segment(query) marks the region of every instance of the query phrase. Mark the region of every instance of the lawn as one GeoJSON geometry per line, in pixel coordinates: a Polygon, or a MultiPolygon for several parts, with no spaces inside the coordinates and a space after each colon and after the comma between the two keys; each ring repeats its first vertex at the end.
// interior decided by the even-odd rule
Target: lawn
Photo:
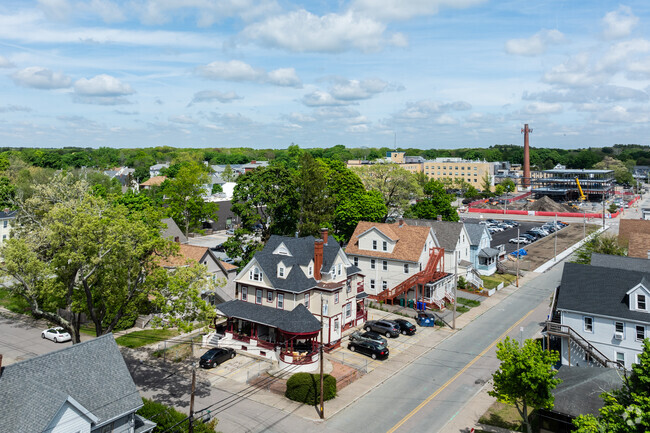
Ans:
{"type": "Polygon", "coordinates": [[[163,341],[180,334],[179,330],[173,329],[147,329],[140,331],[135,331],[117,338],[116,341],[119,345],[130,348],[136,348],[163,341]]]}
{"type": "MultiPolygon", "coordinates": [[[[175,362],[179,362],[184,360],[192,355],[192,345],[188,342],[184,342],[169,347],[165,349],[158,350],[152,353],[154,357],[163,358],[175,362]]],[[[199,335],[192,338],[192,342],[194,343],[194,351],[196,355],[197,349],[199,349],[202,341],[202,337],[203,336],[199,335]]]]}
{"type": "Polygon", "coordinates": [[[19,296],[12,294],[9,290],[4,287],[0,287],[0,305],[9,310],[15,313],[24,314],[29,314],[30,310],[29,303],[23,298],[19,296]]]}
{"type": "Polygon", "coordinates": [[[473,300],[468,299],[459,297],[457,300],[458,303],[464,305],[468,307],[475,307],[480,306],[481,303],[479,301],[473,300]]]}
{"type": "Polygon", "coordinates": [[[489,290],[490,289],[496,288],[499,284],[503,282],[505,287],[516,280],[516,276],[508,274],[498,274],[496,273],[490,276],[482,276],[483,283],[485,288],[489,290]]]}
{"type": "Polygon", "coordinates": [[[498,402],[494,402],[487,411],[483,414],[479,420],[479,423],[512,430],[521,431],[520,429],[522,424],[520,415],[514,406],[498,402]]]}

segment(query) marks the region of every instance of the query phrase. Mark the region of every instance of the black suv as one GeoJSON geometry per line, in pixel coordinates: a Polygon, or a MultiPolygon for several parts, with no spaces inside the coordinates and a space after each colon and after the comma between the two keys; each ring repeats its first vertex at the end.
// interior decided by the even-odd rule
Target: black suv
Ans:
{"type": "Polygon", "coordinates": [[[357,351],[358,352],[369,356],[373,359],[384,359],[388,357],[389,353],[388,348],[380,346],[379,344],[369,341],[351,341],[348,345],[348,349],[353,352],[357,351]]]}
{"type": "Polygon", "coordinates": [[[367,331],[374,331],[387,337],[392,337],[394,338],[399,336],[401,331],[399,327],[395,322],[387,320],[368,320],[364,325],[364,329],[367,331]]]}
{"type": "Polygon", "coordinates": [[[199,363],[200,367],[207,368],[211,368],[216,366],[222,363],[227,360],[235,357],[236,353],[232,348],[212,348],[202,355],[199,363]]]}
{"type": "Polygon", "coordinates": [[[416,332],[416,326],[408,321],[404,319],[395,319],[394,322],[399,326],[400,330],[403,335],[414,335],[416,332]]]}

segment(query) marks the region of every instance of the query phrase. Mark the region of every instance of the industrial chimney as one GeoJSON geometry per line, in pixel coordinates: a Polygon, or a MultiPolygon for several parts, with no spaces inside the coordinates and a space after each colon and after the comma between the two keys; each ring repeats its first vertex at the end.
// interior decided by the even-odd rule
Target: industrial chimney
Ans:
{"type": "Polygon", "coordinates": [[[523,174],[522,187],[526,188],[530,187],[530,180],[531,176],[530,169],[530,160],[529,137],[529,133],[532,133],[532,129],[528,129],[528,124],[525,124],[523,129],[520,130],[524,135],[524,153],[523,170],[523,174]]]}

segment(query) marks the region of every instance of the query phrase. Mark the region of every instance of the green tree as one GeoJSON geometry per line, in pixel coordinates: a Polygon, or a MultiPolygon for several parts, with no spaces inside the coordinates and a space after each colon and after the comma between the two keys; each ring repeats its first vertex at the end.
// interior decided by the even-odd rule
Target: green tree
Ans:
{"type": "Polygon", "coordinates": [[[531,410],[544,408],[549,409],[553,407],[554,398],[552,391],[562,380],[555,378],[556,372],[552,367],[559,359],[559,354],[554,351],[546,351],[534,340],[525,340],[523,347],[507,336],[506,339],[498,343],[496,355],[501,362],[499,368],[493,375],[494,389],[488,393],[500,402],[514,405],[521,417],[528,433],[532,432],[529,416],[531,410]]]}
{"type": "Polygon", "coordinates": [[[476,188],[472,185],[470,185],[467,189],[465,193],[464,192],[464,197],[470,199],[476,198],[480,197],[480,194],[476,188]]]}
{"type": "Polygon", "coordinates": [[[595,236],[580,247],[576,252],[576,257],[573,261],[574,263],[587,264],[591,264],[591,257],[593,253],[598,253],[612,255],[625,256],[627,253],[626,248],[619,245],[617,237],[612,236],[608,236],[600,234],[595,236]]]}
{"type": "Polygon", "coordinates": [[[505,192],[506,191],[504,186],[500,184],[496,184],[498,185],[495,185],[495,194],[496,196],[500,196],[504,194],[505,192]]]}
{"type": "Polygon", "coordinates": [[[212,185],[211,194],[221,193],[223,192],[223,188],[221,184],[216,183],[212,185]]]}
{"type": "Polygon", "coordinates": [[[190,230],[201,229],[203,221],[217,218],[218,204],[204,201],[206,193],[205,185],[209,184],[209,179],[208,175],[204,170],[201,164],[193,163],[187,163],[182,165],[173,179],[167,181],[162,187],[163,192],[167,199],[166,201],[168,214],[188,236],[190,230]]]}
{"type": "Polygon", "coordinates": [[[414,217],[424,219],[436,219],[439,214],[444,221],[458,221],[459,217],[455,207],[451,206],[456,196],[447,193],[443,184],[439,180],[432,179],[425,185],[424,190],[425,198],[420,200],[412,206],[407,214],[414,217]]]}
{"type": "Polygon", "coordinates": [[[226,165],[221,175],[222,179],[226,181],[227,182],[234,182],[237,177],[236,173],[233,171],[230,164],[226,164],[226,165]]]}
{"type": "Polygon", "coordinates": [[[311,235],[318,236],[320,228],[331,226],[333,218],[335,202],[335,198],[328,186],[328,170],[324,163],[314,159],[310,154],[305,152],[300,156],[300,166],[297,175],[297,183],[299,202],[298,223],[297,228],[300,235],[304,236],[311,235]]]}
{"type": "Polygon", "coordinates": [[[516,191],[516,185],[512,178],[506,178],[499,184],[504,187],[505,191],[509,193],[512,192],[516,191]]]}
{"type": "Polygon", "coordinates": [[[415,178],[413,174],[402,168],[396,164],[375,164],[368,167],[356,168],[354,170],[361,180],[367,190],[378,190],[382,195],[387,211],[382,220],[402,214],[409,206],[410,201],[422,195],[422,189],[415,178]]]}
{"type": "Polygon", "coordinates": [[[645,433],[650,431],[650,339],[645,339],[643,343],[643,351],[639,356],[639,362],[632,365],[632,371],[630,375],[624,375],[623,388],[605,392],[600,396],[604,401],[604,405],[599,411],[599,416],[587,415],[581,415],[573,421],[576,428],[575,433],[645,433]]]}
{"type": "Polygon", "coordinates": [[[386,214],[387,208],[379,191],[364,191],[349,199],[343,199],[336,208],[334,220],[335,234],[337,240],[344,242],[349,240],[357,225],[361,221],[380,222],[386,214]]]}
{"type": "Polygon", "coordinates": [[[491,177],[487,171],[481,179],[481,186],[483,194],[486,197],[490,197],[493,195],[491,191],[492,185],[492,175],[491,177]]]}
{"type": "Polygon", "coordinates": [[[10,179],[4,176],[0,176],[0,209],[10,208],[14,208],[14,200],[16,193],[16,187],[11,183],[10,179]]]}

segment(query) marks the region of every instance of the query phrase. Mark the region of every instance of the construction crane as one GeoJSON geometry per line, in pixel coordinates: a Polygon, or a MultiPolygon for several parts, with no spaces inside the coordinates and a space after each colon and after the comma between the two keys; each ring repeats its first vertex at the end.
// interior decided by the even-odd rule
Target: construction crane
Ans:
{"type": "Polygon", "coordinates": [[[575,180],[577,184],[580,195],[579,199],[580,201],[584,201],[586,200],[586,196],[585,196],[580,184],[579,180],[576,176],[575,180]]]}

